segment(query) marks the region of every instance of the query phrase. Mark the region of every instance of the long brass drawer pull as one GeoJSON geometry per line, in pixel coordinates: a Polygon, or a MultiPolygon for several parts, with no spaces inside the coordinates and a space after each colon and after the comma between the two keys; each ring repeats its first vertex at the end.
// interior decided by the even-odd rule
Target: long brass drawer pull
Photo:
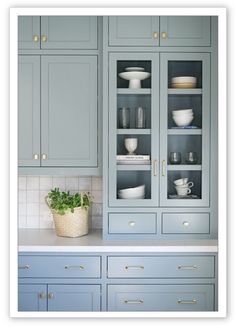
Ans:
{"type": "Polygon", "coordinates": [[[153,175],[156,176],[157,176],[157,162],[156,158],[153,162],[153,175]]]}
{"type": "Polygon", "coordinates": [[[198,301],[196,299],[190,300],[182,300],[180,299],[176,302],[179,304],[197,304],[198,301]]]}
{"type": "Polygon", "coordinates": [[[127,304],[143,304],[144,302],[144,301],[140,299],[141,300],[124,300],[124,303],[127,304]]]}
{"type": "Polygon", "coordinates": [[[163,177],[166,176],[166,161],[164,160],[162,160],[162,175],[163,177]]]}
{"type": "Polygon", "coordinates": [[[127,270],[132,269],[138,269],[139,271],[139,269],[143,270],[144,268],[144,266],[139,265],[137,266],[125,266],[126,271],[127,270]]]}
{"type": "Polygon", "coordinates": [[[29,269],[30,267],[28,264],[27,265],[19,266],[18,269],[29,269]]]}
{"type": "Polygon", "coordinates": [[[197,265],[188,265],[190,266],[186,265],[179,265],[178,268],[180,270],[197,270],[198,269],[197,265]]]}
{"type": "Polygon", "coordinates": [[[79,270],[77,269],[81,270],[84,270],[86,268],[84,266],[80,265],[75,266],[71,266],[65,265],[65,269],[71,270],[69,269],[79,270]]]}

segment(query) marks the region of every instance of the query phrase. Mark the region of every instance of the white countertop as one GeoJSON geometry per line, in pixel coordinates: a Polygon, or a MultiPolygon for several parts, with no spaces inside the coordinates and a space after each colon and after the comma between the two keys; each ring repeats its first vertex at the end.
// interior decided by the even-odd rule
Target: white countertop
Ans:
{"type": "Polygon", "coordinates": [[[101,230],[90,231],[88,235],[77,238],[58,237],[54,230],[44,229],[20,229],[18,236],[18,250],[21,252],[93,252],[218,252],[218,245],[217,240],[191,240],[187,241],[179,240],[160,240],[132,241],[128,240],[116,241],[111,241],[103,240],[101,230]]]}

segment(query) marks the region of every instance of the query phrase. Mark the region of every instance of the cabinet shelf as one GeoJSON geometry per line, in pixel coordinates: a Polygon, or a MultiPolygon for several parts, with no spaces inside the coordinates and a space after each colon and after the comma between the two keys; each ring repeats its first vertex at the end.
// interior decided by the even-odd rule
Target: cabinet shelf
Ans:
{"type": "Polygon", "coordinates": [[[201,171],[202,169],[202,165],[186,165],[188,164],[184,165],[185,164],[181,165],[182,164],[178,165],[168,165],[167,168],[169,171],[201,171]]]}
{"type": "Polygon", "coordinates": [[[190,88],[186,89],[178,88],[169,88],[168,90],[168,94],[181,95],[184,94],[197,95],[202,94],[202,89],[200,88],[190,88]]]}
{"type": "Polygon", "coordinates": [[[136,89],[122,88],[118,88],[117,90],[117,94],[134,94],[132,95],[141,94],[151,94],[151,90],[150,88],[136,89]]]}
{"type": "Polygon", "coordinates": [[[202,135],[202,129],[185,129],[171,128],[173,129],[168,129],[168,135],[202,135]]]}
{"type": "Polygon", "coordinates": [[[117,134],[126,135],[134,135],[132,134],[139,135],[147,135],[151,134],[151,129],[117,129],[117,134]]]}
{"type": "Polygon", "coordinates": [[[146,165],[142,164],[138,165],[132,164],[117,164],[117,166],[116,166],[118,171],[150,171],[151,169],[151,165],[146,165]]]}

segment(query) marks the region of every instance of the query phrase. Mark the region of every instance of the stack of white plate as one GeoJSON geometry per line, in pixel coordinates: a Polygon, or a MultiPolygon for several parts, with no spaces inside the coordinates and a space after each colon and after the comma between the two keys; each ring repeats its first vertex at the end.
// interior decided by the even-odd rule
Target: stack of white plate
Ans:
{"type": "Polygon", "coordinates": [[[194,116],[193,109],[183,109],[179,110],[173,110],[172,113],[172,117],[176,125],[182,127],[188,126],[193,120],[194,116]]]}
{"type": "Polygon", "coordinates": [[[142,186],[133,187],[135,188],[130,188],[122,189],[118,191],[118,197],[121,199],[144,199],[145,197],[145,185],[140,185],[142,186]]]}
{"type": "Polygon", "coordinates": [[[197,79],[196,77],[188,76],[181,76],[177,77],[173,77],[171,80],[171,87],[174,88],[196,88],[197,84],[197,79]]]}

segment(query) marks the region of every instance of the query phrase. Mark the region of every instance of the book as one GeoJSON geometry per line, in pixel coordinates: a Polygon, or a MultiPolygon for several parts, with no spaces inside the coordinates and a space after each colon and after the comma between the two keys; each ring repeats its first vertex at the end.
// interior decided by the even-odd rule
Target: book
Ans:
{"type": "Polygon", "coordinates": [[[141,161],[143,160],[150,161],[150,155],[117,155],[116,158],[118,160],[122,160],[122,161],[126,160],[131,161],[140,160],[138,161],[142,160],[141,161]]]}

